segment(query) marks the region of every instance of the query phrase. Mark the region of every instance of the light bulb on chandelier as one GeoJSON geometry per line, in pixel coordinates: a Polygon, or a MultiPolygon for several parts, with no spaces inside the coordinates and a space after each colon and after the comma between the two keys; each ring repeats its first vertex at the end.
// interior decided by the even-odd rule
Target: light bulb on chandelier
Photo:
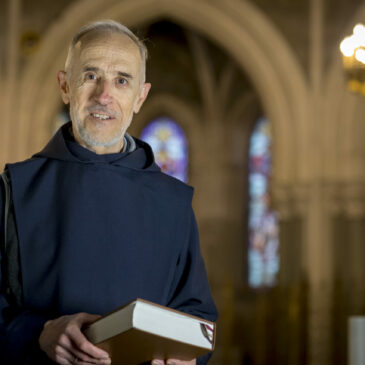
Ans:
{"type": "Polygon", "coordinates": [[[343,63],[346,74],[348,81],[348,85],[350,90],[365,95],[365,26],[362,24],[357,24],[353,29],[353,34],[344,38],[340,45],[340,49],[343,56],[343,63]]]}

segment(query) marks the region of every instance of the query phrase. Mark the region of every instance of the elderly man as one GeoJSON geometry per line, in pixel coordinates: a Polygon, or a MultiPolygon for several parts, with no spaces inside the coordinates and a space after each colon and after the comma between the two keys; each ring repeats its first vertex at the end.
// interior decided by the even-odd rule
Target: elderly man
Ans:
{"type": "MultiPolygon", "coordinates": [[[[109,354],[91,344],[82,334],[82,327],[110,311],[138,297],[215,321],[216,315],[200,251],[196,223],[191,206],[192,188],[162,173],[155,163],[151,149],[148,145],[126,133],[134,114],[139,111],[149,92],[151,85],[145,82],[145,65],[147,54],[145,46],[129,29],[114,21],[102,21],[85,26],[75,36],[71,43],[64,71],[58,72],[58,81],[63,101],[70,106],[71,122],[61,128],[43,150],[26,161],[7,165],[6,173],[11,185],[10,215],[14,223],[8,227],[4,223],[4,210],[0,209],[0,230],[7,232],[2,252],[2,291],[0,296],[1,364],[111,364],[109,354]],[[21,283],[21,294],[12,292],[14,277],[21,283]],[[17,275],[8,275],[9,267],[18,264],[17,275]]],[[[205,364],[209,356],[186,362],[175,359],[153,359],[152,364],[205,364]]],[[[5,192],[0,189],[0,207],[4,206],[5,192]]]]}

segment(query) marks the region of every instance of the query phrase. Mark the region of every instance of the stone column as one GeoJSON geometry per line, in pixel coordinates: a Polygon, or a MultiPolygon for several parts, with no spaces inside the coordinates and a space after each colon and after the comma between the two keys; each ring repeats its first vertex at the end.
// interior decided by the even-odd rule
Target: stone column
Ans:
{"type": "Polygon", "coordinates": [[[295,351],[295,341],[294,341],[285,360],[288,364],[297,364],[300,358],[305,357],[309,365],[331,365],[331,346],[332,334],[331,330],[332,310],[332,248],[329,238],[329,216],[326,204],[325,187],[319,183],[310,184],[295,184],[284,186],[275,186],[274,197],[281,216],[281,270],[279,278],[279,284],[283,289],[288,302],[287,313],[288,328],[291,328],[293,335],[288,337],[287,341],[290,345],[292,336],[302,343],[295,351]]]}
{"type": "Polygon", "coordinates": [[[304,270],[303,249],[304,245],[303,234],[304,227],[303,223],[306,210],[306,198],[307,190],[302,187],[300,188],[293,186],[274,186],[274,197],[275,209],[279,210],[280,222],[280,269],[278,279],[276,299],[278,310],[276,314],[278,326],[277,330],[276,349],[277,354],[276,363],[281,364],[296,365],[302,363],[307,354],[307,333],[306,329],[307,323],[307,294],[308,287],[304,270]]]}
{"type": "Polygon", "coordinates": [[[365,231],[365,184],[362,182],[353,182],[339,184],[332,188],[332,203],[331,207],[332,225],[332,237],[334,256],[334,268],[335,266],[333,302],[334,303],[333,314],[333,356],[337,363],[347,363],[347,347],[348,343],[347,332],[348,318],[352,315],[365,315],[365,247],[364,243],[365,231]]]}
{"type": "Polygon", "coordinates": [[[331,357],[332,349],[331,345],[332,333],[331,324],[332,314],[332,301],[333,269],[332,246],[329,237],[329,213],[326,208],[326,199],[324,186],[320,183],[315,183],[308,186],[308,203],[305,221],[305,229],[304,233],[305,247],[305,270],[308,277],[309,292],[308,303],[308,334],[309,364],[314,365],[318,365],[331,364],[331,357]]]}
{"type": "Polygon", "coordinates": [[[325,189],[322,176],[323,170],[323,145],[321,141],[321,134],[317,132],[321,129],[323,122],[323,106],[320,100],[323,100],[324,64],[324,49],[325,7],[324,0],[310,0],[309,30],[310,36],[310,49],[309,58],[310,64],[311,108],[312,113],[310,118],[312,134],[311,139],[317,158],[311,162],[311,173],[307,183],[307,207],[304,222],[304,245],[305,269],[308,280],[309,289],[308,298],[308,364],[313,365],[331,364],[331,324],[332,292],[332,248],[329,238],[329,216],[326,210],[325,189]]]}
{"type": "Polygon", "coordinates": [[[223,122],[217,124],[210,121],[202,127],[204,138],[200,138],[194,150],[194,169],[191,173],[191,183],[195,186],[196,192],[194,200],[194,205],[199,225],[202,250],[205,258],[214,297],[220,313],[218,323],[219,329],[218,348],[212,360],[212,364],[239,364],[240,348],[238,344],[240,339],[234,336],[237,317],[237,290],[245,285],[245,269],[246,250],[244,237],[247,237],[247,232],[245,216],[245,208],[247,204],[247,186],[245,186],[245,177],[247,180],[247,172],[244,164],[236,165],[232,159],[232,144],[230,140],[230,131],[223,122]]]}

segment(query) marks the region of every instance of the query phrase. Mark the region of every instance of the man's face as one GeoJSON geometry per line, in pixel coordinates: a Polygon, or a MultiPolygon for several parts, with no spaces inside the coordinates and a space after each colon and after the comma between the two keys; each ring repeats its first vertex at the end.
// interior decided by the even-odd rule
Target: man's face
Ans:
{"type": "Polygon", "coordinates": [[[61,71],[58,76],[62,97],[65,103],[70,103],[70,111],[75,139],[87,147],[101,146],[106,148],[116,146],[121,147],[123,137],[132,120],[133,114],[138,112],[146,97],[150,88],[150,84],[142,84],[142,61],[138,46],[127,36],[120,34],[91,34],[84,35],[75,46],[67,74],[61,71]]]}

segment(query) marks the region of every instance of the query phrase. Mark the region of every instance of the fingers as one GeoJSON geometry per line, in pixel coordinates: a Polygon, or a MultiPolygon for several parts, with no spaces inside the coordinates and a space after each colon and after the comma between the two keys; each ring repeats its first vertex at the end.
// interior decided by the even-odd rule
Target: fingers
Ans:
{"type": "Polygon", "coordinates": [[[101,316],[87,313],[78,313],[75,319],[81,326],[90,324],[101,318],[101,316]]]}
{"type": "Polygon", "coordinates": [[[57,346],[55,350],[55,359],[58,364],[65,365],[73,365],[74,363],[75,357],[68,351],[62,347],[61,346],[57,346]]]}
{"type": "Polygon", "coordinates": [[[100,349],[89,342],[78,327],[74,326],[70,327],[66,333],[67,335],[67,344],[65,341],[64,344],[71,353],[76,357],[82,361],[93,364],[110,364],[111,362],[110,358],[108,353],[101,349],[100,349]]]}
{"type": "MultiPolygon", "coordinates": [[[[95,363],[87,362],[80,360],[76,361],[78,362],[73,362],[72,365],[76,364],[79,365],[94,365],[96,364],[101,365],[105,365],[108,363],[99,362],[95,363]]],[[[109,362],[108,365],[112,363],[110,362],[109,362]]]]}
{"type": "Polygon", "coordinates": [[[70,335],[69,333],[71,339],[78,349],[87,354],[93,357],[101,359],[109,359],[109,354],[105,351],[95,346],[91,343],[86,338],[81,331],[81,328],[85,325],[90,324],[94,322],[102,316],[85,313],[79,313],[76,318],[78,325],[77,327],[70,328],[70,335]]]}
{"type": "Polygon", "coordinates": [[[78,353],[76,355],[83,360],[89,361],[90,358],[103,359],[109,359],[109,354],[103,350],[91,344],[77,327],[74,327],[69,329],[68,335],[74,346],[73,345],[74,351],[78,353]]]}
{"type": "Polygon", "coordinates": [[[68,352],[71,356],[71,361],[75,358],[79,359],[79,363],[81,361],[93,364],[108,364],[111,362],[104,362],[100,360],[94,358],[90,356],[86,353],[81,351],[72,341],[72,336],[62,335],[59,340],[60,347],[64,348],[63,349],[68,351],[68,352]]]}
{"type": "Polygon", "coordinates": [[[150,363],[153,365],[196,365],[196,359],[190,360],[190,361],[174,359],[167,359],[166,361],[159,359],[155,359],[150,363]]]}
{"type": "Polygon", "coordinates": [[[74,315],[64,316],[47,322],[44,327],[39,339],[39,343],[42,350],[54,361],[62,365],[71,365],[75,364],[75,359],[78,359],[77,365],[89,364],[106,365],[112,364],[108,353],[96,347],[88,341],[81,331],[83,325],[93,322],[101,316],[79,313],[74,315]]]}

